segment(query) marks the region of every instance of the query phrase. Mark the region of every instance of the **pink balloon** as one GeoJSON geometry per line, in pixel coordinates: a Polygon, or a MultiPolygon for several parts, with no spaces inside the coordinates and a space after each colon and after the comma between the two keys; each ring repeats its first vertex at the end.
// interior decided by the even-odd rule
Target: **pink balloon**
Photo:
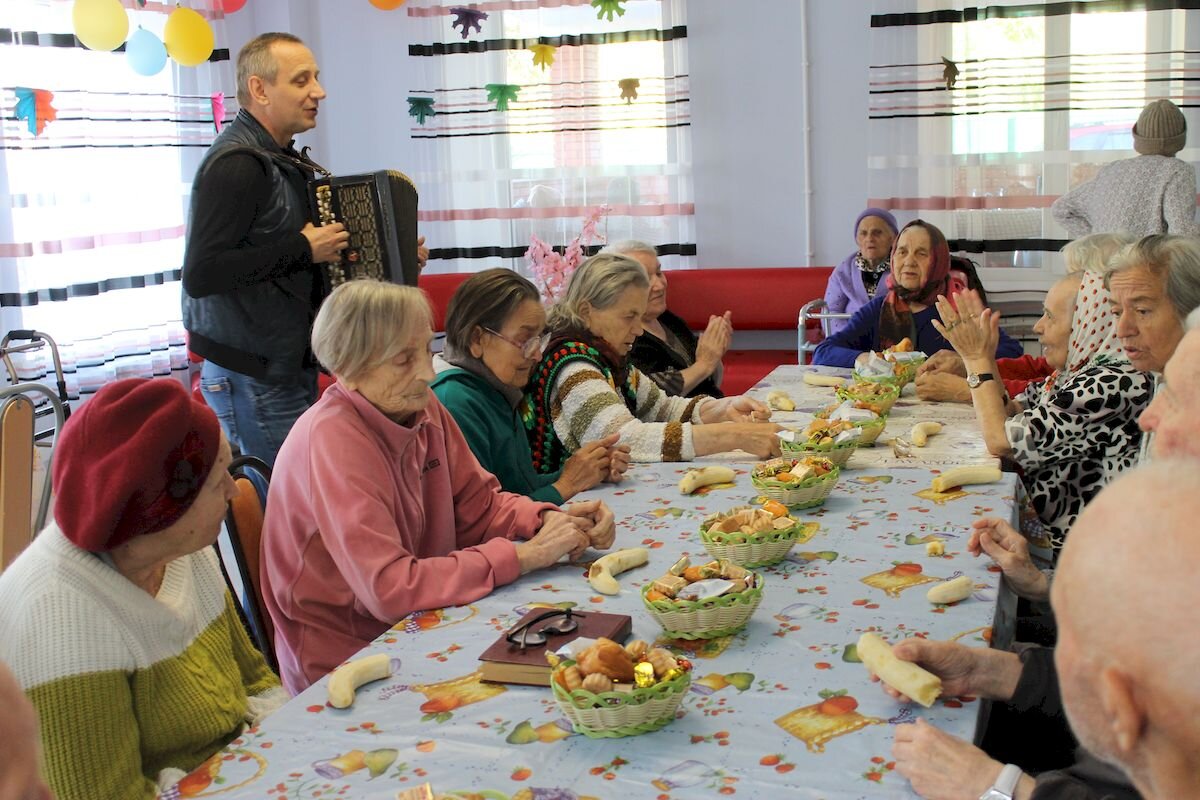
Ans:
{"type": "Polygon", "coordinates": [[[247,0],[219,0],[220,6],[225,14],[232,14],[242,9],[246,4],[247,0]]]}

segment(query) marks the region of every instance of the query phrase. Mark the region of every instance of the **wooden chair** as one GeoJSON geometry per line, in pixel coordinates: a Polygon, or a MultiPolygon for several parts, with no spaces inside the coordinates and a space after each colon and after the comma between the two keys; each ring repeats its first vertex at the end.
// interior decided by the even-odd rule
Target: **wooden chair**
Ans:
{"type": "Polygon", "coordinates": [[[44,465],[36,465],[34,454],[36,409],[30,394],[42,394],[49,402],[55,418],[51,438],[60,430],[64,421],[64,405],[49,389],[39,383],[24,383],[0,389],[0,572],[9,566],[44,526],[49,510],[52,489],[50,475],[51,449],[43,448],[46,456],[44,465]],[[42,475],[42,492],[35,512],[33,505],[35,469],[42,475]]]}
{"type": "Polygon", "coordinates": [[[255,485],[247,474],[247,470],[255,470],[265,482],[270,482],[271,470],[261,459],[251,456],[239,456],[232,461],[229,468],[238,490],[236,497],[230,502],[226,517],[230,548],[243,589],[240,595],[230,580],[227,567],[222,559],[222,567],[231,591],[240,606],[252,637],[272,669],[279,672],[273,645],[273,625],[264,605],[260,577],[260,551],[264,509],[255,485]]]}

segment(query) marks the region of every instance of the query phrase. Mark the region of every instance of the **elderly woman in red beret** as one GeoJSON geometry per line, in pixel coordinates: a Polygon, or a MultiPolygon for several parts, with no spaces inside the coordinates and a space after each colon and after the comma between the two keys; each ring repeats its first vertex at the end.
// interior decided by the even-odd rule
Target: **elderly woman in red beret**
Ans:
{"type": "Polygon", "coordinates": [[[246,635],[220,573],[213,550],[234,486],[227,470],[232,455],[213,412],[172,379],[126,379],[106,386],[69,419],[59,438],[54,459],[55,519],[0,577],[0,652],[40,715],[46,779],[59,798],[109,800],[153,798],[282,703],[287,696],[246,635]]]}

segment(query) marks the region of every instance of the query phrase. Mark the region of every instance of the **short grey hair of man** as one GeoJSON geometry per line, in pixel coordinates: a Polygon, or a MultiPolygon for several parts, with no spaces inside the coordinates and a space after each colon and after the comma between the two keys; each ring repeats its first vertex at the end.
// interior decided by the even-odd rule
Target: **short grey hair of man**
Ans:
{"type": "Polygon", "coordinates": [[[648,254],[657,258],[658,254],[656,248],[652,245],[641,240],[631,239],[626,239],[609,244],[602,249],[599,253],[606,253],[623,255],[648,254]]]}
{"type": "Polygon", "coordinates": [[[1179,235],[1155,234],[1143,238],[1123,248],[1112,258],[1104,272],[1105,286],[1109,286],[1113,276],[1132,269],[1143,268],[1152,274],[1165,280],[1165,291],[1181,323],[1195,309],[1200,307],[1200,238],[1179,235]]]}
{"type": "Polygon", "coordinates": [[[269,84],[275,84],[278,72],[278,63],[271,49],[276,42],[286,42],[305,45],[299,37],[285,32],[270,32],[259,35],[243,46],[238,54],[236,82],[238,103],[243,107],[249,107],[251,100],[248,83],[251,77],[256,75],[269,84]]]}
{"type": "Polygon", "coordinates": [[[1062,249],[1068,273],[1091,271],[1102,274],[1110,261],[1121,249],[1135,242],[1135,237],[1125,233],[1095,233],[1069,242],[1062,249]]]}
{"type": "Polygon", "coordinates": [[[585,302],[598,309],[610,308],[631,285],[649,290],[649,281],[643,267],[636,261],[626,256],[612,253],[597,253],[583,262],[570,278],[565,295],[548,313],[548,326],[552,332],[560,332],[570,328],[587,329],[587,324],[581,312],[582,307],[585,302]]]}
{"type": "Polygon", "coordinates": [[[427,297],[419,288],[372,280],[353,280],[338,286],[322,304],[314,322],[311,339],[313,353],[321,364],[338,378],[352,381],[401,354],[417,331],[432,329],[432,312],[427,297]]]}

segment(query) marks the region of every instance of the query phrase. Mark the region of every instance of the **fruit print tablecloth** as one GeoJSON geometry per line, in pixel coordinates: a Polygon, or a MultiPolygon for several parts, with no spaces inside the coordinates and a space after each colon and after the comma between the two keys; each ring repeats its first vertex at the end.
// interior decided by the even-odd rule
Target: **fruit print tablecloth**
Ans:
{"type": "Polygon", "coordinates": [[[930,469],[847,469],[825,506],[798,515],[820,525],[818,532],[783,563],[764,569],[765,599],[744,631],[729,638],[703,643],[671,643],[694,662],[694,681],[673,724],[637,738],[596,740],[573,734],[546,689],[481,684],[475,676],[478,654],[533,605],[570,605],[632,615],[635,636],[653,641],[660,631],[641,607],[638,591],[684,553],[705,559],[696,531],[703,515],[756,499],[747,474],[752,465],[741,463],[736,485],[685,498],[676,489],[685,465],[634,465],[624,483],[589,493],[611,504],[619,521],[618,545],[650,547],[651,564],[621,575],[622,594],[609,598],[592,592],[579,563],[530,574],[470,606],[416,613],[397,624],[363,652],[388,652],[398,661],[393,678],[362,687],[352,709],[326,707],[324,679],[188,777],[170,797],[273,798],[390,798],[427,782],[438,796],[495,800],[683,800],[729,796],[753,798],[897,798],[913,796],[889,759],[894,727],[923,717],[962,737],[973,737],[981,703],[973,698],[944,698],[930,710],[898,704],[869,681],[851,646],[866,629],[893,641],[913,634],[985,646],[993,638],[1006,641],[1012,596],[997,597],[999,574],[964,552],[967,527],[981,515],[1014,516],[1014,477],[949,496],[929,496],[930,469]],[[972,575],[979,589],[972,598],[952,607],[934,607],[924,598],[930,579],[972,575]],[[945,556],[928,557],[924,545],[933,536],[946,540],[945,556]]]}

